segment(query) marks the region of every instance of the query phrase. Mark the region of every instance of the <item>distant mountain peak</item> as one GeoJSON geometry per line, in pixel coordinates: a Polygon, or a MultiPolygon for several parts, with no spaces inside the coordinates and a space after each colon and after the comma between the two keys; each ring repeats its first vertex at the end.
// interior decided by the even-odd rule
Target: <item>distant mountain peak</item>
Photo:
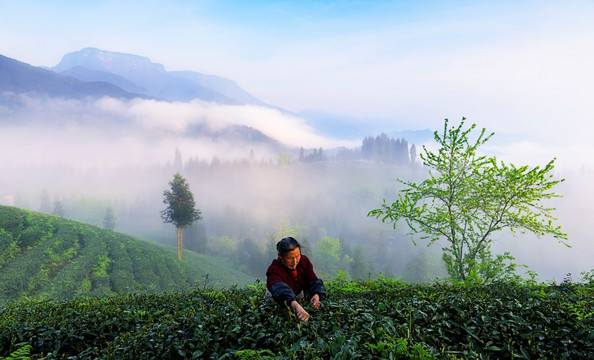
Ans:
{"type": "MultiPolygon", "coordinates": [[[[60,97],[67,98],[77,98],[110,96],[116,98],[122,98],[147,97],[143,95],[129,93],[110,83],[101,81],[85,82],[75,78],[37,67],[0,55],[0,93],[23,94],[38,96],[60,97]]],[[[6,99],[1,99],[4,101],[10,101],[6,99]]]]}
{"type": "Polygon", "coordinates": [[[69,53],[63,56],[61,62],[51,69],[57,72],[61,72],[79,66],[94,70],[110,72],[122,76],[149,71],[149,72],[166,73],[165,67],[161,64],[151,62],[150,58],[131,54],[115,52],[89,47],[78,51],[69,53]]]}
{"type": "Polygon", "coordinates": [[[264,106],[268,105],[254,97],[240,87],[232,80],[212,75],[207,75],[191,71],[167,71],[163,65],[153,62],[147,57],[125,53],[115,52],[90,47],[64,55],[60,63],[50,69],[56,72],[72,76],[83,81],[99,81],[108,82],[130,92],[138,92],[145,95],[170,101],[187,101],[198,99],[225,104],[251,104],[264,106]]]}

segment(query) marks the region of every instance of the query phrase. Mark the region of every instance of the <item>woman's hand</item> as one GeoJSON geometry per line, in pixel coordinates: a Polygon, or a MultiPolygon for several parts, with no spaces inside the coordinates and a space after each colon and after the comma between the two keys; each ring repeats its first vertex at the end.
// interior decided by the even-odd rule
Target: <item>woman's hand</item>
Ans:
{"type": "Polygon", "coordinates": [[[312,307],[315,309],[319,309],[320,307],[319,296],[320,295],[316,294],[311,298],[312,307]]]}
{"type": "Polygon", "coordinates": [[[297,318],[302,321],[306,322],[309,320],[310,316],[297,301],[293,301],[291,304],[291,305],[296,312],[297,314],[297,318]]]}

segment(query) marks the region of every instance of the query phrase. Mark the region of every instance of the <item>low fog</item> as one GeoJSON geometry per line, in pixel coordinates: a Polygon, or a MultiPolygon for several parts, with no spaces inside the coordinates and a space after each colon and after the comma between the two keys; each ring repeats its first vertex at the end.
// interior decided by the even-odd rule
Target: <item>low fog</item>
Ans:
{"type": "MultiPolygon", "coordinates": [[[[175,245],[175,230],[172,224],[163,224],[159,214],[164,207],[162,195],[174,173],[179,172],[187,179],[203,218],[185,233],[184,241],[198,251],[218,256],[231,256],[241,264],[239,244],[249,238],[267,254],[266,264],[274,257],[275,236],[289,227],[304,244],[304,253],[315,253],[317,245],[324,236],[341,240],[343,254],[352,257],[357,251],[364,255],[369,273],[382,273],[415,281],[415,263],[421,257],[428,258],[432,276],[444,276],[439,247],[412,246],[405,227],[394,230],[391,225],[365,216],[368,211],[380,206],[383,198],[394,200],[399,187],[395,179],[420,180],[424,174],[420,167],[388,165],[361,161],[334,161],[333,156],[340,147],[357,151],[362,143],[328,139],[318,135],[301,119],[274,109],[252,106],[226,106],[203,102],[171,103],[148,100],[125,101],[107,98],[96,100],[52,100],[21,97],[19,107],[0,107],[0,204],[51,213],[58,201],[63,206],[64,216],[100,226],[106,209],[110,207],[115,210],[116,230],[146,240],[175,245]],[[261,142],[229,135],[225,130],[230,126],[245,126],[255,129],[277,142],[261,142]],[[321,161],[303,163],[296,161],[301,147],[307,155],[322,148],[327,157],[321,161]]],[[[510,250],[520,264],[525,264],[540,275],[539,280],[562,280],[571,272],[573,280],[581,280],[580,273],[592,269],[590,254],[594,252],[594,245],[589,239],[589,222],[594,194],[589,182],[593,171],[578,169],[556,169],[555,177],[567,179],[555,190],[564,198],[552,200],[558,222],[569,235],[570,249],[551,238],[536,238],[533,234],[515,236],[502,232],[495,235],[495,252],[510,250]]]]}

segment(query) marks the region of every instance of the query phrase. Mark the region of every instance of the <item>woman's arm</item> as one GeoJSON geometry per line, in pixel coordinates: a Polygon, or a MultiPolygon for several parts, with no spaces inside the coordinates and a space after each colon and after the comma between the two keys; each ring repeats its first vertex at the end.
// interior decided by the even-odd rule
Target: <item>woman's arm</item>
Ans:
{"type": "Polygon", "coordinates": [[[326,291],[325,286],[322,280],[320,279],[314,279],[309,285],[309,293],[313,295],[318,295],[318,301],[320,300],[324,300],[326,297],[326,291]]]}
{"type": "Polygon", "coordinates": [[[306,322],[309,320],[310,316],[297,301],[292,301],[291,306],[296,312],[299,320],[306,322]]]}
{"type": "Polygon", "coordinates": [[[269,289],[273,299],[274,300],[279,303],[283,303],[287,306],[292,306],[292,302],[297,301],[297,297],[293,291],[286,283],[282,282],[277,282],[272,285],[269,289]]]}

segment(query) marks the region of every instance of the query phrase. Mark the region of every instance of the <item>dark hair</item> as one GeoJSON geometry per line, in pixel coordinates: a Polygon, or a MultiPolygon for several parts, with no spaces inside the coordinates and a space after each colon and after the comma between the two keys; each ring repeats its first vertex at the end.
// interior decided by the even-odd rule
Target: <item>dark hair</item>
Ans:
{"type": "Polygon", "coordinates": [[[295,249],[296,248],[300,248],[300,245],[296,239],[292,237],[285,237],[278,242],[276,246],[278,253],[282,256],[286,255],[289,252],[295,249]]]}

